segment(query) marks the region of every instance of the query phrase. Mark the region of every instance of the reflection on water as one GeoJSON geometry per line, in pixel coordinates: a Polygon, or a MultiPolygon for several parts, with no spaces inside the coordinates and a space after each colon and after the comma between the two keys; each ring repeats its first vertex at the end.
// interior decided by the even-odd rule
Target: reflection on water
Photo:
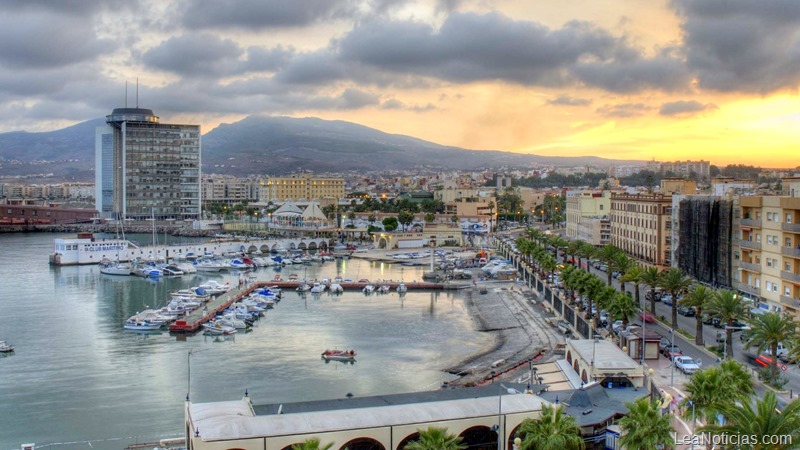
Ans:
{"type": "MultiPolygon", "coordinates": [[[[134,442],[146,442],[180,434],[191,359],[191,399],[199,402],[238,399],[247,390],[256,404],[342,397],[348,392],[357,396],[435,388],[452,377],[440,370],[488,345],[488,337],[472,330],[472,324],[458,295],[451,292],[409,292],[402,297],[395,293],[367,296],[359,292],[313,295],[290,292],[248,333],[240,332],[233,336],[173,335],[165,331],[149,333],[124,331],[121,323],[139,310],[163,305],[171,291],[199,284],[208,279],[237,283],[239,274],[225,273],[154,281],[135,277],[102,276],[95,266],[50,268],[46,261],[56,235],[38,234],[0,235],[0,338],[16,344],[16,352],[0,359],[0,450],[17,449],[22,442],[53,443],[78,442],[54,448],[91,448],[120,448],[134,442]],[[320,352],[333,347],[355,348],[359,355],[356,364],[321,361],[320,352]]],[[[291,272],[311,279],[328,277],[421,280],[423,267],[402,268],[383,263],[371,263],[355,259],[304,267],[290,266],[280,272],[285,279],[291,272]]],[[[271,280],[276,272],[272,269],[262,269],[254,274],[260,279],[271,280]]]]}

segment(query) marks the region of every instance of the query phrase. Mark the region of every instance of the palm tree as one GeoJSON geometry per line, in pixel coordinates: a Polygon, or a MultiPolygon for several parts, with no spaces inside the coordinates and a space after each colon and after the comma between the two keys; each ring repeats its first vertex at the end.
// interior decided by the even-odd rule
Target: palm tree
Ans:
{"type": "Polygon", "coordinates": [[[581,430],[574,418],[564,413],[562,407],[558,404],[543,406],[542,415],[539,420],[525,419],[520,426],[517,435],[522,439],[521,450],[578,450],[583,449],[585,445],[581,434],[581,430]]]}
{"type": "Polygon", "coordinates": [[[718,366],[710,367],[697,372],[691,377],[685,388],[689,395],[683,406],[687,405],[690,400],[694,405],[693,410],[686,409],[686,416],[693,420],[699,419],[714,424],[721,407],[725,405],[749,401],[754,392],[752,377],[747,369],[740,363],[734,360],[725,360],[718,366]]]}
{"type": "Polygon", "coordinates": [[[778,401],[773,391],[766,391],[763,400],[757,400],[754,408],[751,402],[747,401],[739,405],[727,404],[720,408],[720,412],[726,420],[725,425],[708,425],[700,428],[700,432],[709,432],[713,434],[725,434],[729,436],[754,437],[753,442],[736,448],[744,448],[756,450],[770,450],[795,449],[800,448],[800,399],[792,400],[781,412],[778,408],[778,401]],[[772,439],[765,442],[764,437],[775,437],[786,442],[777,442],[772,439]]]}
{"type": "Polygon", "coordinates": [[[681,306],[690,307],[695,310],[696,329],[695,332],[695,344],[699,346],[704,346],[703,331],[702,313],[705,306],[714,295],[714,291],[703,285],[694,285],[688,292],[686,296],[681,299],[680,304],[681,306]]]}
{"type": "Polygon", "coordinates": [[[647,397],[643,397],[626,405],[629,409],[629,413],[618,422],[623,433],[619,440],[620,447],[630,450],[651,450],[657,448],[672,449],[674,441],[672,436],[671,415],[662,415],[657,401],[652,401],[647,397]]]}
{"type": "Polygon", "coordinates": [[[630,296],[624,293],[616,292],[607,307],[611,321],[616,320],[622,320],[623,329],[627,328],[630,318],[634,317],[638,310],[638,306],[630,296]]]}
{"type": "Polygon", "coordinates": [[[462,437],[448,433],[446,428],[429,427],[427,430],[419,430],[419,439],[415,441],[410,442],[405,446],[405,450],[462,450],[468,447],[461,443],[462,437]]]}
{"type": "MultiPolygon", "coordinates": [[[[634,298],[637,305],[640,305],[640,291],[639,286],[641,282],[640,280],[641,276],[644,271],[642,267],[632,263],[631,267],[624,271],[620,279],[621,284],[623,293],[625,290],[624,286],[626,282],[632,282],[634,285],[634,298]]],[[[642,309],[645,310],[644,306],[642,309]]]]}
{"type": "MultiPolygon", "coordinates": [[[[623,252],[619,252],[612,261],[613,268],[619,275],[620,289],[622,293],[626,292],[625,285],[625,280],[623,279],[623,275],[636,266],[635,262],[631,259],[623,252]]],[[[611,270],[611,265],[608,269],[611,270]]]]}
{"type": "Polygon", "coordinates": [[[690,287],[692,283],[692,279],[685,274],[681,269],[673,267],[667,270],[661,274],[661,287],[667,291],[672,296],[673,300],[671,309],[672,313],[672,321],[671,326],[674,330],[678,328],[677,318],[678,298],[684,291],[690,287]]]}
{"type": "Polygon", "coordinates": [[[333,443],[329,443],[324,445],[321,444],[319,438],[312,438],[307,440],[302,444],[295,444],[291,446],[292,450],[326,450],[330,449],[333,445],[333,443]]]}
{"type": "Polygon", "coordinates": [[[732,331],[733,322],[738,319],[744,317],[746,309],[743,299],[738,296],[735,292],[728,290],[721,290],[716,292],[706,306],[706,311],[711,315],[720,319],[721,322],[726,324],[726,341],[727,357],[733,358],[732,331]]]}
{"type": "MultiPolygon", "coordinates": [[[[797,323],[789,316],[774,312],[767,312],[763,314],[757,314],[748,321],[751,329],[745,342],[745,348],[756,347],[759,353],[768,350],[773,357],[777,357],[777,349],[779,343],[788,342],[796,333],[797,327],[797,323]]],[[[776,364],[772,364],[771,367],[774,376],[778,368],[776,364]]]]}
{"type": "Polygon", "coordinates": [[[599,249],[597,254],[598,258],[606,264],[607,283],[610,287],[612,283],[612,272],[613,262],[616,257],[616,255],[622,251],[615,246],[608,244],[599,249]]]}
{"type": "Polygon", "coordinates": [[[583,241],[579,241],[580,245],[578,250],[579,264],[580,266],[580,258],[585,259],[586,263],[586,271],[591,272],[590,260],[596,253],[596,248],[591,244],[587,242],[583,241]]]}
{"type": "Polygon", "coordinates": [[[656,306],[655,290],[657,286],[660,286],[661,282],[661,275],[657,268],[653,267],[649,267],[643,271],[640,277],[640,283],[650,287],[650,293],[651,313],[655,314],[656,306]]]}

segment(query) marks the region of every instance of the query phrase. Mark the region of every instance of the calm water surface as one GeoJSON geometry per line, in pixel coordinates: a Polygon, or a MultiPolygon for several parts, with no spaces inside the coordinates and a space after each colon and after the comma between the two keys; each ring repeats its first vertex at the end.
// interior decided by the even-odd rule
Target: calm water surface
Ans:
{"type": "MultiPolygon", "coordinates": [[[[148,306],[164,304],[169,292],[211,279],[237,284],[238,274],[195,275],[155,282],[136,277],[113,277],[100,274],[96,266],[49,268],[48,260],[53,238],[73,235],[37,234],[0,235],[0,337],[17,345],[16,353],[0,357],[0,450],[18,449],[20,444],[30,442],[58,449],[120,449],[130,444],[181,435],[184,399],[189,388],[192,402],[240,399],[247,389],[255,404],[344,397],[348,392],[358,396],[435,388],[453,377],[440,371],[490,344],[490,337],[475,331],[459,294],[450,292],[410,292],[401,299],[396,293],[369,297],[355,291],[338,297],[307,295],[304,299],[292,291],[249,332],[226,338],[199,335],[139,334],[122,330],[124,319],[148,306]],[[357,348],[359,356],[355,365],[321,361],[319,353],[329,347],[357,348]]],[[[308,266],[283,268],[283,277],[293,272],[312,278],[332,277],[407,280],[421,279],[423,268],[366,262],[355,259],[308,266]]],[[[269,267],[253,273],[260,279],[272,279],[276,272],[269,267]]]]}

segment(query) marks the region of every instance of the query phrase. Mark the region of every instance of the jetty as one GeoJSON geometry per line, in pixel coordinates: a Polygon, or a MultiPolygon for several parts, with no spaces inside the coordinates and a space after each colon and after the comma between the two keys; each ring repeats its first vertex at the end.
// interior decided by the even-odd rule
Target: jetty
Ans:
{"type": "MultiPolygon", "coordinates": [[[[182,319],[177,320],[168,326],[171,332],[188,333],[195,332],[202,328],[203,324],[213,319],[216,315],[229,307],[234,303],[248,296],[254,291],[264,288],[276,287],[288,290],[293,290],[307,282],[303,281],[289,281],[258,281],[239,288],[233,288],[229,291],[208,301],[204,308],[199,308],[186,314],[182,319]]],[[[408,290],[438,290],[461,289],[469,286],[465,284],[447,283],[415,282],[405,283],[408,290]]],[[[387,285],[395,291],[400,282],[361,282],[342,282],[338,283],[347,291],[361,291],[368,283],[377,286],[387,285]]]]}

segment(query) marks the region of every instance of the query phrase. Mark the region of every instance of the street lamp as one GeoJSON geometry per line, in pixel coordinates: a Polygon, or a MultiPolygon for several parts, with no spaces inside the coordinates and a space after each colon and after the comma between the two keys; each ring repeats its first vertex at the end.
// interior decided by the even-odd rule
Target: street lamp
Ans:
{"type": "MultiPolygon", "coordinates": [[[[674,329],[670,328],[669,330],[670,338],[671,338],[670,343],[670,350],[667,354],[671,355],[673,354],[674,344],[674,329]]],[[[671,382],[670,386],[674,388],[674,357],[670,357],[671,377],[671,382]]]]}

